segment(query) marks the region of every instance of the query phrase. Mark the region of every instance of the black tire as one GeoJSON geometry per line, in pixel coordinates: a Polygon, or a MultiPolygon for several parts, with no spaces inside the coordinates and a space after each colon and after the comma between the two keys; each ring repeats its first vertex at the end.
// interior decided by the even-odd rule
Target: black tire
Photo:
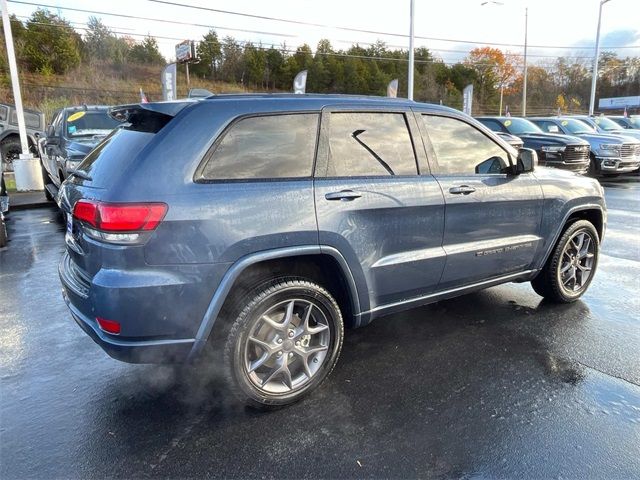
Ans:
{"type": "Polygon", "coordinates": [[[600,246],[598,233],[592,223],[586,220],[578,220],[568,226],[562,234],[545,265],[539,273],[531,282],[534,291],[544,298],[557,303],[570,303],[579,299],[587,290],[596,272],[598,262],[600,246]],[[589,264],[589,274],[582,284],[577,288],[578,279],[574,281],[574,286],[570,288],[564,284],[561,278],[561,269],[569,264],[569,269],[573,269],[576,279],[580,266],[572,266],[573,261],[580,263],[581,259],[577,259],[568,250],[575,249],[575,244],[567,245],[581,233],[587,234],[593,246],[592,260],[589,264]]]}
{"type": "Polygon", "coordinates": [[[260,409],[284,406],[298,401],[319,386],[333,370],[341,350],[344,334],[343,319],[337,303],[324,288],[306,279],[293,277],[274,279],[241,296],[236,303],[234,319],[224,342],[224,370],[226,381],[237,398],[248,406],[260,409]],[[275,320],[279,308],[284,308],[281,322],[275,320]],[[264,318],[269,311],[271,316],[269,324],[264,318]],[[260,341],[256,337],[260,334],[265,335],[260,341]],[[261,357],[252,362],[251,356],[261,357]]]}
{"type": "Polygon", "coordinates": [[[2,248],[6,246],[8,238],[6,229],[6,225],[4,220],[1,215],[0,218],[0,248],[2,248]]]}
{"type": "Polygon", "coordinates": [[[4,140],[0,144],[0,150],[5,163],[9,165],[12,165],[14,159],[17,159],[22,152],[22,149],[20,140],[14,137],[11,137],[4,140]]]}
{"type": "Polygon", "coordinates": [[[588,176],[593,178],[597,178],[600,176],[600,172],[597,165],[597,161],[594,155],[590,153],[590,161],[587,173],[588,176]]]}
{"type": "Polygon", "coordinates": [[[46,187],[47,187],[47,185],[52,183],[51,179],[50,179],[48,174],[41,162],[42,181],[43,180],[45,198],[49,201],[53,201],[55,199],[54,198],[46,187]]]}

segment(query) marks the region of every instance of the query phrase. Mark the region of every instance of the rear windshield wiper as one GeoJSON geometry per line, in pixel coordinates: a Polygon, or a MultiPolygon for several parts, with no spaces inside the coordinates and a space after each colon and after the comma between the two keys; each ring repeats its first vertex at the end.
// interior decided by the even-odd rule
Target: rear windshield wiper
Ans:
{"type": "Polygon", "coordinates": [[[82,171],[75,169],[67,169],[68,173],[75,176],[88,181],[92,181],[92,177],[86,173],[82,171]]]}

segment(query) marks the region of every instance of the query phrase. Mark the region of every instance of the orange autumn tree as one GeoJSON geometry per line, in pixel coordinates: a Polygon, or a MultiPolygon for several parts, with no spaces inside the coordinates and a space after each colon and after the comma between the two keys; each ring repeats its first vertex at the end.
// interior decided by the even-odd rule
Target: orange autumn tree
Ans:
{"type": "Polygon", "coordinates": [[[483,47],[472,49],[465,60],[465,64],[471,68],[476,72],[476,79],[477,99],[482,109],[486,109],[488,101],[495,97],[501,88],[505,90],[505,94],[510,93],[508,89],[512,86],[517,74],[516,66],[517,60],[515,55],[508,53],[504,53],[500,49],[488,47],[483,47]]]}

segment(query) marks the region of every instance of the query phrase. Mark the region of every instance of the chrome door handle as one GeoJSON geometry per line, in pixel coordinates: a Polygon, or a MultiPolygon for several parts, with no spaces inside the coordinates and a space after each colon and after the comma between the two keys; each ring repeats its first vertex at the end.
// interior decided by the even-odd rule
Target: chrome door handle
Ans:
{"type": "Polygon", "coordinates": [[[359,198],[363,195],[359,192],[350,190],[343,190],[343,191],[327,193],[325,196],[326,200],[333,201],[339,200],[342,201],[351,201],[355,199],[359,198]]]}
{"type": "Polygon", "coordinates": [[[471,187],[466,185],[460,185],[462,186],[452,187],[448,191],[452,194],[460,194],[467,195],[476,191],[475,187],[471,187]]]}

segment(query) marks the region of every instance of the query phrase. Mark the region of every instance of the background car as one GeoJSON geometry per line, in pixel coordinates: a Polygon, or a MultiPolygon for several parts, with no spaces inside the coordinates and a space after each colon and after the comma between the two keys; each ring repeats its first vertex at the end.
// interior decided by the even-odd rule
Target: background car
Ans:
{"type": "Polygon", "coordinates": [[[529,120],[546,132],[555,133],[562,133],[577,136],[589,142],[590,146],[590,158],[589,175],[594,176],[607,175],[631,172],[637,169],[640,164],[640,142],[625,136],[599,133],[589,124],[576,118],[570,117],[529,117],[529,120]]]}
{"type": "MultiPolygon", "coordinates": [[[[22,152],[18,128],[17,112],[13,105],[5,104],[0,104],[0,152],[2,155],[5,171],[10,171],[13,169],[12,164],[13,160],[19,156],[22,152]]],[[[25,109],[24,114],[25,124],[29,147],[32,154],[37,155],[38,153],[37,145],[38,139],[44,136],[44,114],[38,111],[25,109]]]]}
{"type": "Polygon", "coordinates": [[[571,117],[582,121],[594,128],[596,132],[611,135],[622,135],[633,138],[640,141],[640,132],[633,129],[626,129],[607,117],[601,116],[576,115],[571,117]]]}
{"type": "Polygon", "coordinates": [[[498,133],[507,133],[518,137],[524,142],[524,147],[533,149],[537,152],[540,165],[570,170],[579,173],[587,173],[589,166],[589,144],[584,140],[571,136],[545,133],[538,127],[526,119],[514,117],[477,117],[477,120],[490,129],[498,133]]]}
{"type": "Polygon", "coordinates": [[[68,177],[69,171],[75,169],[90,151],[120,123],[108,115],[109,106],[76,106],[65,108],[54,113],[51,124],[47,127],[47,135],[39,141],[39,147],[42,164],[43,180],[45,187],[45,193],[48,199],[53,199],[56,195],[61,183],[68,177]]]}

